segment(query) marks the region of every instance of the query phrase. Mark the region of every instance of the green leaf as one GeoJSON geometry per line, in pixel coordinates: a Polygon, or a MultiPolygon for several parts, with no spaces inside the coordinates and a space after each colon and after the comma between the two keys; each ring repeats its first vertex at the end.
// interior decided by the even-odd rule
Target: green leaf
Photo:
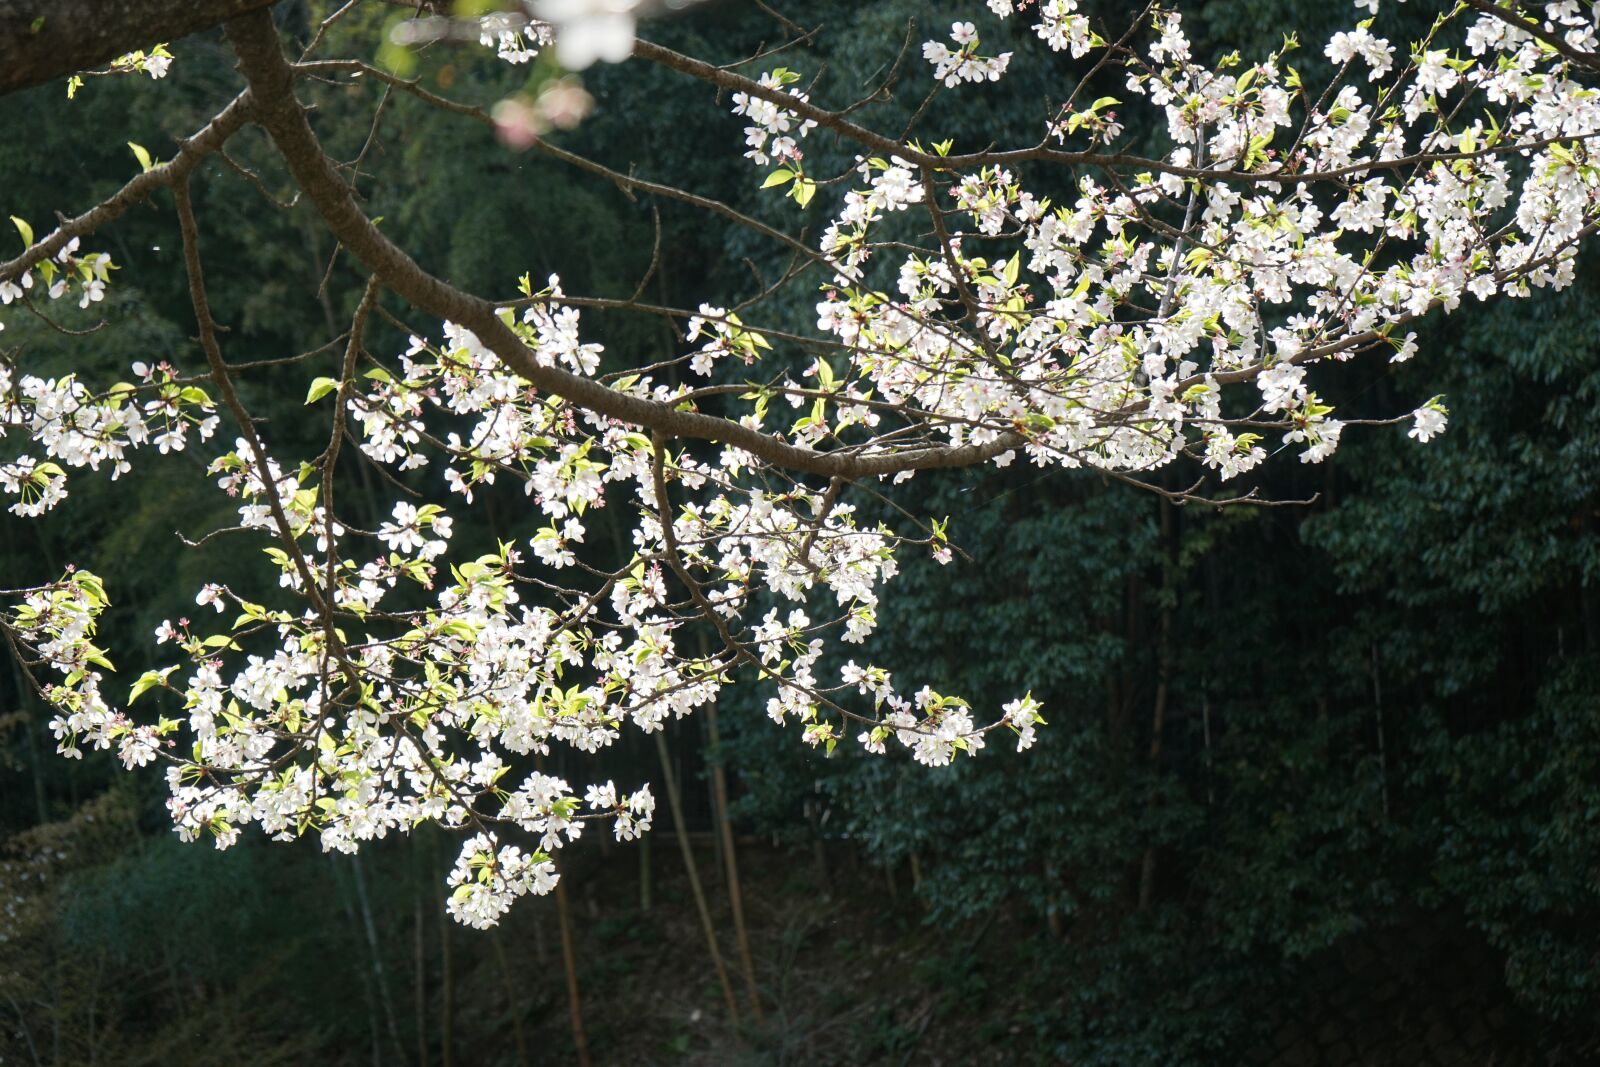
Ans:
{"type": "Polygon", "coordinates": [[[127,703],[131,706],[140,696],[158,683],[159,679],[154,671],[146,671],[131,688],[127,703]]]}
{"type": "Polygon", "coordinates": [[[166,678],[177,669],[177,664],[161,670],[152,670],[144,672],[131,688],[128,701],[130,705],[151,688],[165,684],[166,678]]]}
{"type": "Polygon", "coordinates": [[[155,162],[147,149],[140,145],[131,141],[127,142],[128,146],[132,151],[144,172],[149,172],[155,164],[155,162]]]}
{"type": "Polygon", "coordinates": [[[21,218],[16,216],[11,216],[11,220],[17,229],[23,240],[24,247],[31,247],[34,242],[34,232],[30,224],[21,218]]]}
{"type": "Polygon", "coordinates": [[[335,379],[327,377],[318,377],[311,384],[306,397],[305,404],[311,405],[338,388],[340,383],[335,379]]]}
{"type": "MultiPolygon", "coordinates": [[[[109,602],[102,582],[96,575],[88,571],[79,571],[74,574],[73,579],[74,584],[88,596],[95,605],[102,607],[106,606],[109,602]]],[[[60,474],[61,470],[52,463],[48,464],[40,464],[38,470],[48,466],[54,469],[55,473],[60,474]]]]}
{"type": "Polygon", "coordinates": [[[795,179],[795,172],[788,168],[779,168],[769,175],[760,188],[764,189],[785,184],[795,179]]]}

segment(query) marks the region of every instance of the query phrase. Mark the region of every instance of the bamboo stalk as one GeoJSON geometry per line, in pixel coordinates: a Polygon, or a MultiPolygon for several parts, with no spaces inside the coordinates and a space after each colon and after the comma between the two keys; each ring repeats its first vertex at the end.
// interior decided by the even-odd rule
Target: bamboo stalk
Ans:
{"type": "MultiPolygon", "coordinates": [[[[454,1011],[454,990],[451,945],[452,920],[447,915],[445,899],[441,894],[439,901],[440,938],[441,944],[441,1051],[443,1067],[454,1067],[453,1031],[454,1011]]],[[[438,858],[438,838],[435,834],[433,838],[435,860],[438,858]]]]}
{"type": "Polygon", "coordinates": [[[739,1021],[738,1006],[717,941],[713,924],[685,825],[679,789],[672,771],[671,762],[663,731],[657,731],[654,735],[677,837],[709,952],[712,958],[730,1017],[735,1026],[739,1021]]]}
{"type": "Polygon", "coordinates": [[[490,940],[497,962],[508,1003],[519,1067],[529,1067],[529,1062],[526,1041],[521,1017],[522,1013],[515,1001],[515,987],[499,930],[490,933],[490,940]]]}
{"type": "Polygon", "coordinates": [[[649,912],[652,905],[652,871],[650,841],[650,835],[644,835],[639,843],[639,857],[640,869],[639,873],[640,907],[641,912],[649,912]]]}
{"type": "Polygon", "coordinates": [[[568,996],[570,1023],[579,1067],[593,1067],[583,1021],[569,903],[563,882],[558,880],[555,889],[555,893],[561,936],[565,977],[568,996]]]}
{"type": "Polygon", "coordinates": [[[419,1067],[429,1067],[429,1055],[426,1024],[427,1016],[426,964],[424,945],[425,929],[425,912],[420,885],[413,883],[413,924],[414,928],[413,949],[414,1025],[419,1067]]]}
{"type": "MultiPolygon", "coordinates": [[[[592,1067],[592,1063],[583,1019],[580,988],[577,973],[572,914],[564,879],[558,878],[554,889],[560,930],[564,973],[569,1009],[569,1020],[579,1067],[592,1067]]],[[[543,757],[537,757],[535,766],[542,774],[545,768],[543,757]]]]}
{"type": "MultiPolygon", "coordinates": [[[[1158,677],[1152,712],[1152,723],[1148,758],[1152,775],[1159,774],[1171,675],[1171,637],[1179,551],[1171,504],[1163,499],[1160,503],[1160,525],[1164,557],[1158,647],[1158,677]]],[[[1148,908],[1153,899],[1158,859],[1156,846],[1151,842],[1144,851],[1141,866],[1137,908],[1142,911],[1148,908]]],[[[1148,810],[1154,810],[1155,800],[1153,795],[1147,803],[1148,810]]]]}
{"type": "Polygon", "coordinates": [[[367,890],[363,864],[359,852],[351,854],[350,858],[359,910],[371,960],[378,1000],[382,1008],[387,1030],[399,1062],[405,1063],[404,1045],[401,1039],[394,1005],[382,960],[382,955],[372,908],[367,890]]]}
{"type": "Polygon", "coordinates": [[[745,919],[735,846],[728,809],[727,787],[716,715],[716,704],[713,700],[706,708],[706,717],[712,750],[713,799],[721,835],[728,890],[741,965],[752,1015],[757,1025],[765,1023],[745,919]]]}

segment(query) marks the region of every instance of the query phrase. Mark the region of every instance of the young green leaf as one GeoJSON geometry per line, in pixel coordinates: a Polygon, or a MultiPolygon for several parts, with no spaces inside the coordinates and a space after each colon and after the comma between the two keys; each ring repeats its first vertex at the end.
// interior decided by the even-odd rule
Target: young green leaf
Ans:
{"type": "Polygon", "coordinates": [[[331,392],[339,388],[339,382],[335,379],[327,377],[317,377],[311,384],[305,400],[305,405],[313,404],[331,392]]]}

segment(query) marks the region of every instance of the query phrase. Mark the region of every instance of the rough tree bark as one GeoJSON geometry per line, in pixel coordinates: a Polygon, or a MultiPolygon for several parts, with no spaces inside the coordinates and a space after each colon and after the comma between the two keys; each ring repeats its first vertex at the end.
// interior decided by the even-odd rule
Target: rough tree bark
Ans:
{"type": "Polygon", "coordinates": [[[124,54],[174,40],[218,25],[239,15],[270,7],[276,0],[0,0],[0,94],[13,92],[106,63],[124,54]]]}

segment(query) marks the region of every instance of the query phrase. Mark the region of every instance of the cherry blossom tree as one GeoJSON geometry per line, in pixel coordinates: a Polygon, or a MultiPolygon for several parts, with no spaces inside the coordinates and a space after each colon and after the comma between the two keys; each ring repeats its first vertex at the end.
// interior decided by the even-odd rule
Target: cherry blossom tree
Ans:
{"type": "Polygon", "coordinates": [[[26,356],[0,364],[0,488],[19,517],[67,506],[74,478],[121,475],[150,454],[202,449],[217,488],[238,500],[238,526],[215,533],[267,551],[276,586],[195,589],[196,619],[164,622],[153,636],[171,665],[119,679],[95,629],[115,590],[83,569],[8,589],[0,631],[51,707],[61,754],[109,748],[129,767],[159,766],[178,833],[226,847],[251,825],[279,840],[311,834],[340,852],[432,820],[463,831],[448,906],[463,923],[492,926],[518,896],[556,884],[555,853],[598,819],[623,841],[650,829],[655,802],[646,782],[570,782],[533,768],[528,758],[563,745],[587,754],[705,707],[736,679],[764,687],[769,717],[810,746],[900,750],[935,768],[1008,737],[1027,749],[1044,719],[1027,687],[976,703],[920,684],[916,664],[879,665],[869,657],[878,608],[907,553],[955,554],[947,521],[904,508],[894,487],[920,473],[983,465],[1085,468],[1184,503],[1270,504],[1224,486],[1278,453],[1321,464],[1352,427],[1401,427],[1422,443],[1445,431],[1449,410],[1437,395],[1387,420],[1343,419],[1310,385],[1309,367],[1418,356],[1415,322],[1458,306],[1570,283],[1579,246],[1600,224],[1600,177],[1588,143],[1600,129],[1600,40],[1590,7],[1461,0],[1409,45],[1383,37],[1378,0],[1357,0],[1350,29],[1263,55],[1198,62],[1179,7],[1150,2],[1121,25],[1098,25],[1071,0],[991,0],[917,49],[861,101],[814,100],[797,36],[741,64],[716,65],[649,42],[647,17],[670,6],[627,0],[537,0],[463,14],[443,5],[412,5],[385,48],[459,39],[520,65],[550,47],[569,69],[600,61],[653,64],[704,84],[707,113],[768,195],[826,215],[819,236],[770,224],[642,168],[622,174],[549,139],[582,119],[593,102],[571,79],[530,100],[461,102],[364,58],[324,55],[329,29],[364,0],[338,5],[292,59],[260,0],[128,0],[74,44],[46,3],[0,4],[5,43],[8,89],[56,78],[167,76],[184,52],[159,42],[220,23],[236,56],[242,90],[166,161],[131,145],[138,172],[112,196],[42,234],[15,217],[24,250],[0,266],[0,298],[9,313],[102,301],[115,266],[96,236],[137,203],[169,206],[180,242],[199,345],[108,382],[30,373],[26,356]],[[325,83],[384,85],[632,192],[677,201],[758,235],[771,251],[760,296],[677,308],[589,296],[507,264],[501,292],[469,293],[429,271],[364,213],[302,104],[325,83]],[[338,344],[342,366],[283,402],[326,424],[318,455],[287,455],[236,386],[252,370],[231,361],[211,310],[191,188],[198,168],[248,124],[264,130],[305,200],[369,282],[338,344]],[[1018,147],[959,145],[922,129],[877,130],[871,105],[890,94],[976,93],[1011,72],[1014,55],[985,43],[1019,27],[1042,40],[1072,91],[1037,118],[1038,141],[1018,147]],[[357,448],[373,465],[433,480],[448,506],[398,497],[376,530],[351,520],[335,475],[357,448]],[[646,363],[584,339],[591,309],[664,316],[682,341],[670,358],[646,363]],[[475,559],[451,549],[487,485],[524,489],[528,532],[475,559]],[[758,321],[766,297],[814,293],[816,330],[802,333],[758,321]],[[389,302],[420,323],[402,351],[371,351],[367,324],[389,302]],[[629,538],[621,555],[587,537],[599,507],[625,514],[629,538]],[[805,149],[824,130],[856,153],[843,173],[822,171],[805,149]],[[1336,70],[1325,84],[1307,85],[1293,66],[1295,49],[1316,49],[1336,70]],[[1150,156],[1129,151],[1130,129],[1166,145],[1150,156]],[[1156,480],[1168,468],[1188,469],[1182,490],[1156,480]]]}

